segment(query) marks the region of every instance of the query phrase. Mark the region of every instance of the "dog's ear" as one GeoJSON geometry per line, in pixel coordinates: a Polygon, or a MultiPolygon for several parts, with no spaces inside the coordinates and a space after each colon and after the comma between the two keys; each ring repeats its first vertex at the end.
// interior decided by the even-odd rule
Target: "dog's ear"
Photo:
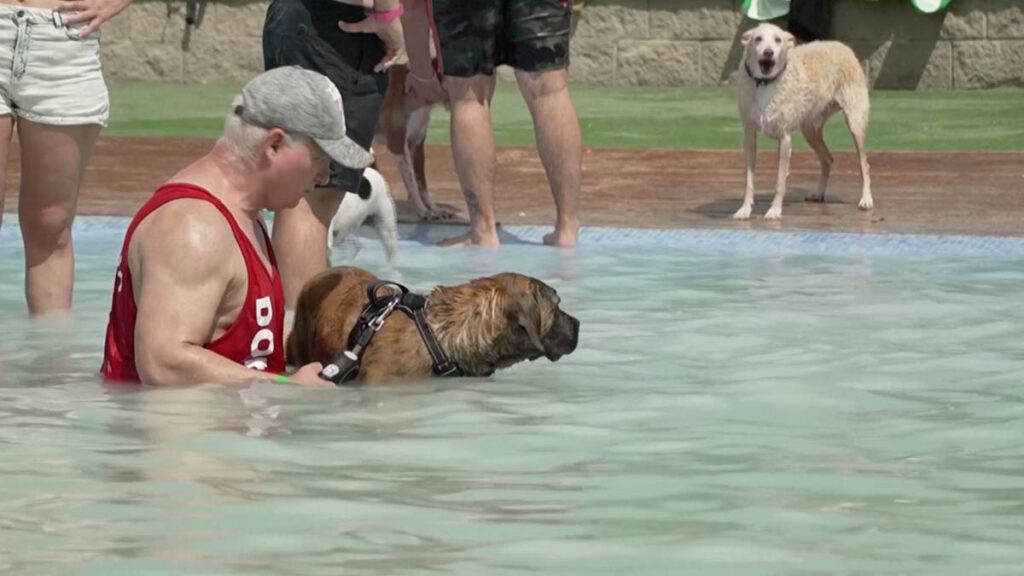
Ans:
{"type": "Polygon", "coordinates": [[[741,45],[746,46],[749,44],[753,36],[754,29],[750,29],[742,34],[740,38],[741,45]]]}
{"type": "Polygon", "coordinates": [[[784,36],[784,41],[787,47],[790,48],[794,47],[796,45],[796,41],[795,36],[791,33],[785,31],[784,36]]]}
{"type": "MultiPolygon", "coordinates": [[[[539,352],[544,353],[545,349],[541,337],[544,332],[543,327],[543,314],[537,292],[534,288],[533,283],[526,278],[502,274],[501,279],[506,295],[508,304],[507,312],[510,323],[516,324],[525,331],[531,343],[539,352]]],[[[515,328],[514,324],[511,328],[515,328]]]]}

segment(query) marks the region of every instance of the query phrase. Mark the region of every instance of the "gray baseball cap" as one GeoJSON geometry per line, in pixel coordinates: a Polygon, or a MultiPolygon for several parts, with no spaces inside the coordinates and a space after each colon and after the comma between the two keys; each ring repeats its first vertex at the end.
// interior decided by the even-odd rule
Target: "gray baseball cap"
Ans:
{"type": "Polygon", "coordinates": [[[241,90],[242,104],[235,108],[234,113],[250,124],[268,128],[277,127],[291,134],[309,137],[333,160],[347,167],[359,169],[372,165],[374,159],[373,154],[346,137],[346,127],[341,95],[333,83],[324,75],[295,66],[286,66],[269,70],[250,80],[241,90]]]}

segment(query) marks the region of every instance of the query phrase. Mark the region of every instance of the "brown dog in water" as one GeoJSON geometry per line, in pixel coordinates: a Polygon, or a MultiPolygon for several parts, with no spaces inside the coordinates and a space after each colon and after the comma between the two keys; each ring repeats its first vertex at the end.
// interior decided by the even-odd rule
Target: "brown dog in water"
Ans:
{"type": "MultiPolygon", "coordinates": [[[[438,286],[425,296],[425,320],[441,349],[464,375],[482,377],[525,360],[534,360],[542,356],[554,361],[574,351],[578,343],[579,321],[559,308],[560,298],[555,290],[537,279],[516,273],[502,273],[453,286],[438,286]]],[[[349,347],[349,337],[370,300],[366,290],[380,280],[369,272],[356,267],[336,267],[320,273],[306,284],[298,298],[294,325],[286,346],[286,359],[291,366],[319,362],[326,365],[349,347]]],[[[407,315],[396,311],[389,315],[362,352],[355,380],[372,384],[424,378],[434,373],[435,364],[415,321],[407,315]]],[[[386,286],[382,292],[398,294],[397,290],[386,286]]]]}

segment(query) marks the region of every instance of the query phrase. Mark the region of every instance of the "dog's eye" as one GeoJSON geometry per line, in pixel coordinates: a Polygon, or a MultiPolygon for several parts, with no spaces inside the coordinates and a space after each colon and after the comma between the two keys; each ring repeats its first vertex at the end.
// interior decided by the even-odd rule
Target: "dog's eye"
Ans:
{"type": "Polygon", "coordinates": [[[781,42],[781,38],[777,37],[774,38],[776,44],[780,44],[781,42]]]}
{"type": "Polygon", "coordinates": [[[762,36],[757,36],[756,38],[755,36],[755,41],[759,43],[762,42],[762,36]]]}

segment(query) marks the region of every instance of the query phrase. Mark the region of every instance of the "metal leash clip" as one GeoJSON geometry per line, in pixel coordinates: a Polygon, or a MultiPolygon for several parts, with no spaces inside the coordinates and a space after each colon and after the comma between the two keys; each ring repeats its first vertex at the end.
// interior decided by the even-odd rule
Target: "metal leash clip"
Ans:
{"type": "MultiPolygon", "coordinates": [[[[332,382],[339,386],[356,377],[360,363],[360,356],[374,334],[380,330],[384,322],[401,300],[401,294],[392,296],[386,305],[376,311],[365,324],[365,328],[359,331],[351,348],[334,357],[322,370],[319,374],[321,378],[332,382]]],[[[371,305],[375,308],[380,305],[380,301],[376,299],[375,294],[371,294],[371,305]]]]}

